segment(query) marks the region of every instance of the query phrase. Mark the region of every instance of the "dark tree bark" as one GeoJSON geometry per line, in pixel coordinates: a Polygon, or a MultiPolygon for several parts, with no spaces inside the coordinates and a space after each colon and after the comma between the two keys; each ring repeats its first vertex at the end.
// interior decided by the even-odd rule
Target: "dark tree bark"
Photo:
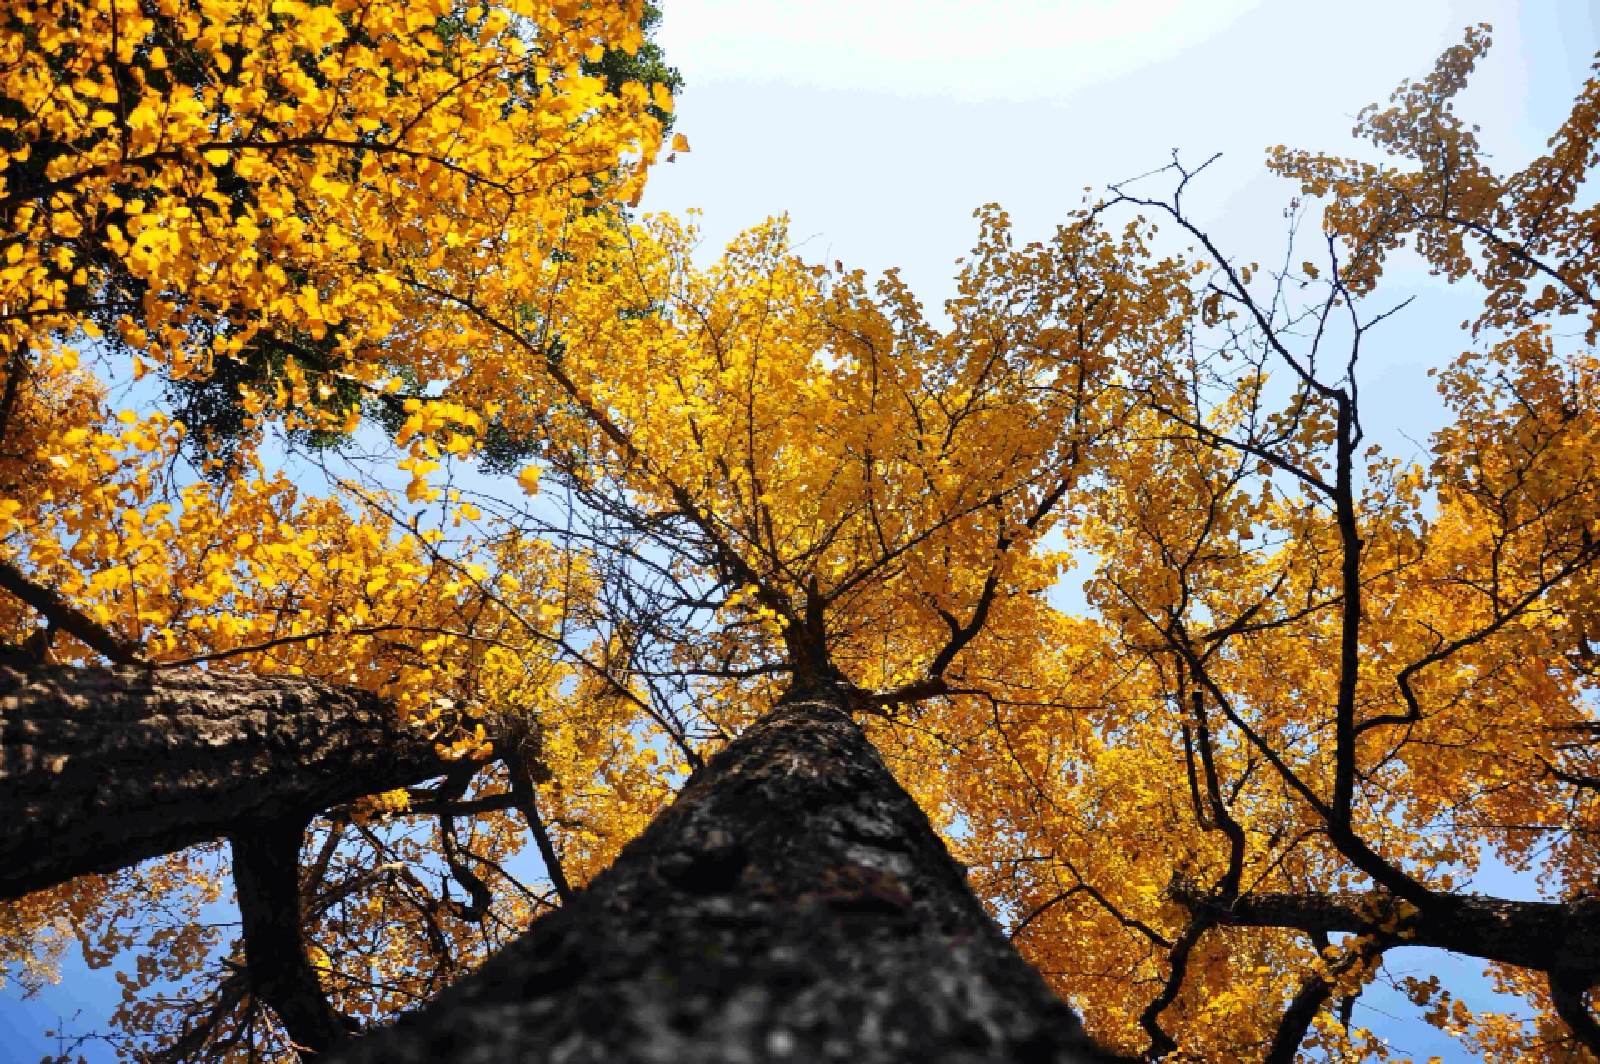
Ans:
{"type": "Polygon", "coordinates": [[[412,784],[446,771],[429,738],[400,726],[390,708],[374,695],[294,677],[217,676],[198,671],[152,672],[141,668],[96,669],[43,666],[20,670],[0,666],[0,885],[0,898],[15,897],[87,873],[112,871],[137,861],[230,833],[241,825],[304,817],[367,794],[412,784]]]}
{"type": "Polygon", "coordinates": [[[1585,1005],[1584,996],[1594,989],[1597,981],[1593,976],[1570,975],[1566,973],[1550,973],[1549,986],[1553,1005],[1557,1013],[1568,1026],[1575,1040],[1589,1050],[1591,1054],[1600,1059],[1600,1024],[1591,1008],[1585,1005]]]}
{"type": "Polygon", "coordinates": [[[677,799],[586,890],[418,1014],[336,1051],[345,1062],[500,1061],[624,1062],[883,1061],[976,1062],[1102,1060],[1072,1012],[1019,956],[970,891],[965,875],[846,711],[845,692],[828,689],[787,700],[692,776],[677,799]]]}
{"type": "Polygon", "coordinates": [[[1178,890],[1175,896],[1193,910],[1209,912],[1221,925],[1291,928],[1307,932],[1383,933],[1396,935],[1403,944],[1433,947],[1531,969],[1562,974],[1570,981],[1600,982],[1600,898],[1586,898],[1564,903],[1508,900],[1485,896],[1439,894],[1428,908],[1407,915],[1398,909],[1394,897],[1380,891],[1319,894],[1246,894],[1227,905],[1191,891],[1178,890]]]}
{"type": "Polygon", "coordinates": [[[333,1008],[324,993],[307,952],[300,884],[300,854],[307,818],[292,816],[268,822],[253,823],[235,831],[230,838],[235,886],[244,938],[248,986],[252,994],[274,1011],[294,1046],[310,1054],[325,1050],[355,1030],[357,1025],[333,1008]]]}

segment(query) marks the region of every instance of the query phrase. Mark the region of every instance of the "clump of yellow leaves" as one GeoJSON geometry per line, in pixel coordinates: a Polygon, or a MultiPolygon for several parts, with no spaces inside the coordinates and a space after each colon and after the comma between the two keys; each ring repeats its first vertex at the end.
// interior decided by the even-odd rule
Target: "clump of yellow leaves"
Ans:
{"type": "Polygon", "coordinates": [[[410,807],[409,793],[403,789],[397,789],[363,797],[351,805],[349,812],[352,820],[359,824],[364,824],[373,819],[381,819],[399,813],[405,813],[410,807]]]}
{"type": "Polygon", "coordinates": [[[316,390],[340,382],[373,388],[398,364],[423,381],[461,372],[466,346],[444,341],[458,278],[485,271],[534,289],[573,212],[634,195],[661,136],[646,108],[671,103],[631,83],[614,92],[580,65],[598,51],[639,47],[637,3],[491,4],[457,9],[443,0],[242,3],[115,0],[22,1],[0,16],[0,271],[0,358],[31,358],[55,336],[105,332],[128,347],[135,378],[155,363],[172,377],[212,374],[224,360],[260,358],[268,339],[318,356],[285,358],[258,384],[252,400],[298,423],[349,430],[348,409],[329,409],[316,390]]]}

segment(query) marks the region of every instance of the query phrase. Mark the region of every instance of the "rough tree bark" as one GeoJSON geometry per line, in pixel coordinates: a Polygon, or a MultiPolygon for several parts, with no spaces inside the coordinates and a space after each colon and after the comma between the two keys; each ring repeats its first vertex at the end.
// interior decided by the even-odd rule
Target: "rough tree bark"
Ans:
{"type": "Polygon", "coordinates": [[[419,1014],[340,1049],[334,1059],[346,1062],[476,1061],[653,1062],[849,1061],[1032,1062],[1102,1059],[1072,1012],[1019,956],[981,906],[921,810],[897,783],[846,710],[845,692],[826,688],[788,699],[692,776],[676,800],[585,890],[419,1014]]]}
{"type": "Polygon", "coordinates": [[[1319,894],[1246,893],[1227,905],[1192,891],[1178,889],[1174,896],[1192,909],[1210,911],[1220,925],[1287,928],[1310,932],[1371,934],[1387,927],[1386,933],[1397,934],[1405,944],[1435,947],[1476,957],[1585,980],[1585,987],[1600,981],[1600,898],[1587,897],[1565,903],[1508,900],[1485,896],[1440,894],[1433,908],[1403,912],[1393,897],[1380,891],[1319,894]]]}
{"type": "Polygon", "coordinates": [[[110,871],[253,825],[303,817],[368,794],[419,782],[446,771],[427,737],[399,725],[389,707],[374,695],[294,677],[217,676],[198,671],[154,672],[140,668],[98,669],[40,666],[21,670],[0,666],[0,891],[0,898],[15,897],[86,873],[110,871]]]}
{"type": "Polygon", "coordinates": [[[235,830],[230,839],[235,886],[245,946],[246,976],[251,993],[274,1011],[292,1043],[306,1052],[321,1052],[358,1029],[355,1023],[337,1011],[326,997],[306,949],[300,881],[300,852],[307,820],[304,816],[291,816],[268,822],[257,822],[235,830]]]}

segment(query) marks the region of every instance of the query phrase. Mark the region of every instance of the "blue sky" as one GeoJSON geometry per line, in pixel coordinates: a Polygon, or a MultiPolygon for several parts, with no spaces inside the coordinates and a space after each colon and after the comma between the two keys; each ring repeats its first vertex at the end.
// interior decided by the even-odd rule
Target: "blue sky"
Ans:
{"type": "Polygon", "coordinates": [[[678,114],[694,150],[654,173],[643,206],[661,210],[701,209],[711,245],[770,214],[786,212],[817,255],[873,270],[897,264],[917,289],[939,299],[949,290],[950,262],[972,244],[971,210],[993,200],[1009,209],[1023,230],[1045,233],[1082,194],[1162,164],[1173,147],[1197,158],[1221,151],[1225,157],[1210,184],[1212,216],[1231,232],[1275,236],[1287,187],[1262,170],[1263,149],[1276,143],[1344,150],[1356,111],[1386,96],[1401,79],[1421,75],[1470,23],[1493,23],[1495,47],[1462,104],[1483,124],[1488,148],[1513,159],[1536,152],[1594,58],[1600,7],[1586,0],[1351,0],[1335,5],[1286,0],[917,0],[787,3],[776,0],[667,0],[660,41],[688,81],[678,114]]]}
{"type": "MultiPolygon", "coordinates": [[[[894,265],[931,306],[951,293],[952,262],[974,241],[973,208],[994,200],[1009,209],[1023,237],[1042,237],[1091,189],[1158,167],[1175,147],[1193,160],[1224,153],[1195,200],[1199,215],[1245,257],[1273,261],[1283,238],[1282,210],[1293,190],[1263,168],[1264,149],[1275,144],[1357,152],[1348,134],[1357,110],[1425,70],[1471,23],[1493,23],[1495,46],[1460,106],[1483,126],[1484,143],[1511,166],[1539,151],[1600,49],[1600,5],[1588,0],[1355,0],[1332,4],[1295,0],[871,0],[667,0],[660,42],[687,79],[678,121],[694,150],[657,169],[642,206],[651,210],[701,209],[708,253],[744,227],[784,211],[808,256],[876,271],[894,265]]],[[[1471,295],[1444,290],[1421,270],[1400,270],[1393,292],[1421,297],[1378,341],[1364,381],[1374,436],[1400,452],[1435,428],[1439,414],[1423,371],[1452,357],[1466,341],[1458,328],[1471,295]]],[[[12,986],[0,991],[0,1063],[33,1059],[56,1048],[41,1031],[82,1009],[76,1029],[92,1028],[117,994],[113,979],[68,957],[63,984],[26,1003],[12,986]]],[[[1467,1060],[1455,1046],[1419,1022],[1404,999],[1374,991],[1360,1021],[1386,1034],[1403,1055],[1467,1060]]],[[[1489,997],[1475,962],[1406,949],[1391,957],[1390,969],[1433,971],[1475,1005],[1489,997]]],[[[1527,895],[1529,885],[1493,871],[1475,884],[1480,890],[1527,895]]]]}

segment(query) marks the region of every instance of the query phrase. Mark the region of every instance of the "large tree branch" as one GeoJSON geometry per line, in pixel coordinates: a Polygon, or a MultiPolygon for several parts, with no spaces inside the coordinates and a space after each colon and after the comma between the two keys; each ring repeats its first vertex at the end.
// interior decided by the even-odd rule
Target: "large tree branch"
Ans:
{"type": "Polygon", "coordinates": [[[291,815],[282,819],[249,824],[231,835],[234,880],[244,936],[248,983],[254,996],[274,1011],[296,1049],[311,1053],[324,1051],[357,1029],[355,1023],[335,1010],[323,991],[306,947],[299,879],[299,856],[307,818],[291,815]]]}
{"type": "Polygon", "coordinates": [[[0,827],[0,898],[14,897],[90,872],[105,872],[232,832],[246,822],[313,813],[368,794],[423,782],[450,767],[437,754],[431,737],[402,724],[390,706],[371,693],[294,677],[223,676],[197,671],[166,672],[42,666],[22,670],[0,666],[0,827]]]}
{"type": "Polygon", "coordinates": [[[1160,1023],[1160,1016],[1176,999],[1181,990],[1192,952],[1200,940],[1217,922],[1210,913],[1198,912],[1177,939],[1168,954],[1169,971],[1160,991],[1146,1006],[1139,1016],[1139,1023],[1150,1039],[1145,1058],[1158,1061],[1178,1049],[1178,1043],[1160,1023]]]}
{"type": "Polygon", "coordinates": [[[1435,902],[1423,910],[1410,907],[1386,892],[1264,893],[1242,895],[1228,904],[1181,883],[1173,891],[1175,898],[1195,911],[1209,913],[1220,925],[1289,928],[1307,932],[1373,934],[1393,934],[1409,945],[1429,946],[1540,971],[1565,973],[1567,978],[1600,980],[1600,898],[1586,898],[1563,903],[1509,900],[1485,896],[1437,894],[1435,902]]]}
{"type": "Polygon", "coordinates": [[[537,805],[537,781],[533,771],[534,763],[516,743],[502,744],[500,751],[510,777],[513,795],[519,810],[524,816],[546,870],[546,874],[563,905],[572,902],[574,892],[566,876],[561,859],[548,832],[545,820],[537,805]]]}

